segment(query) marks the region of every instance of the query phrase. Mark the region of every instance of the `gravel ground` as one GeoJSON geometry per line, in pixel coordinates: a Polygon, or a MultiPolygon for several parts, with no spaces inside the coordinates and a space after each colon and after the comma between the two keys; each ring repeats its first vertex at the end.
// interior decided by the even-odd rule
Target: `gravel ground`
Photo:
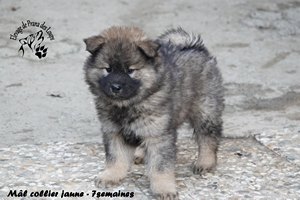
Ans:
{"type": "MultiPolygon", "coordinates": [[[[92,1],[66,1],[0,0],[0,166],[0,199],[14,199],[6,197],[9,190],[38,191],[43,190],[84,192],[90,194],[81,198],[92,199],[93,178],[103,167],[104,157],[100,129],[101,125],[97,120],[92,98],[84,82],[82,69],[84,61],[88,54],[81,39],[91,36],[112,25],[135,25],[143,29],[152,37],[156,37],[168,28],[181,26],[190,32],[201,33],[204,43],[217,58],[223,75],[226,92],[226,107],[224,115],[224,138],[221,143],[218,168],[216,172],[203,177],[196,176],[191,173],[190,165],[195,155],[195,147],[189,137],[191,130],[185,125],[180,131],[177,173],[177,184],[181,199],[299,199],[300,193],[300,71],[299,61],[300,47],[300,1],[296,0],[242,0],[226,1],[222,0],[150,1],[132,0],[92,1]],[[46,39],[44,43],[48,49],[46,58],[38,59],[27,46],[23,57],[18,54],[20,42],[10,39],[10,35],[27,20],[43,23],[50,27],[55,40],[46,39]]],[[[120,186],[106,189],[110,191],[126,190],[135,192],[134,199],[151,199],[148,181],[144,173],[143,166],[135,166],[120,186]]],[[[31,26],[20,33],[18,39],[40,30],[31,26]]]]}
{"type": "MultiPolygon", "coordinates": [[[[300,178],[300,167],[293,164],[278,156],[273,152],[257,143],[253,138],[243,139],[222,139],[219,154],[219,164],[217,170],[213,173],[209,173],[201,177],[192,173],[191,164],[195,157],[196,145],[190,138],[181,138],[178,143],[179,146],[176,173],[176,177],[180,199],[287,199],[297,199],[300,194],[299,186],[300,178]]],[[[81,192],[85,192],[85,196],[77,199],[92,199],[93,190],[102,191],[127,191],[134,192],[134,199],[152,199],[149,189],[149,182],[145,174],[143,165],[134,165],[129,173],[127,178],[118,186],[112,187],[106,189],[98,189],[94,187],[93,180],[99,171],[103,169],[104,163],[104,156],[102,144],[96,143],[69,143],[57,142],[55,143],[47,143],[35,145],[20,145],[9,148],[1,148],[1,184],[0,186],[2,195],[8,194],[10,189],[19,189],[28,190],[28,193],[47,189],[61,193],[62,190],[68,191],[81,192]]]]}

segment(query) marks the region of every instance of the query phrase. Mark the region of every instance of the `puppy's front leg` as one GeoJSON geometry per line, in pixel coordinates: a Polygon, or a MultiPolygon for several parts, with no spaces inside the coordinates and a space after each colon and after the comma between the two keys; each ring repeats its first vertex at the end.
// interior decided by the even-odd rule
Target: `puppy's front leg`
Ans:
{"type": "Polygon", "coordinates": [[[153,138],[149,138],[145,140],[146,147],[147,165],[148,174],[149,174],[151,188],[153,193],[159,198],[157,199],[166,200],[166,199],[171,200],[178,199],[178,193],[176,192],[175,173],[176,152],[176,148],[175,144],[176,142],[176,138],[175,134],[173,135],[166,135],[158,137],[153,138]]]}
{"type": "Polygon", "coordinates": [[[95,181],[95,184],[98,188],[102,185],[106,186],[108,184],[118,184],[121,179],[125,178],[127,173],[130,168],[132,162],[133,162],[134,149],[131,145],[126,144],[122,136],[118,133],[104,133],[103,136],[103,141],[105,146],[106,160],[106,166],[104,171],[99,174],[95,181]]]}

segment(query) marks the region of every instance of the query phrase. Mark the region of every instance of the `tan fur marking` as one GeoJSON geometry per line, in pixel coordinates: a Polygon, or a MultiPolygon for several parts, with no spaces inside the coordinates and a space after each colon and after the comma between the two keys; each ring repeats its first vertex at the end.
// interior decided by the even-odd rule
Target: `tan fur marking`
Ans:
{"type": "Polygon", "coordinates": [[[97,178],[100,179],[98,180],[104,184],[112,183],[115,184],[117,183],[124,178],[125,178],[129,167],[128,166],[127,164],[119,162],[116,162],[115,164],[111,166],[106,168],[104,171],[99,174],[97,178]]]}
{"type": "Polygon", "coordinates": [[[202,143],[200,147],[199,152],[198,158],[195,164],[197,164],[195,165],[204,169],[202,170],[206,170],[209,171],[215,168],[216,164],[216,154],[215,152],[208,144],[202,143]]]}
{"type": "Polygon", "coordinates": [[[141,145],[137,147],[134,154],[134,160],[135,164],[139,164],[143,163],[145,155],[145,147],[144,147],[141,145]]]}
{"type": "Polygon", "coordinates": [[[176,193],[176,188],[175,175],[173,171],[171,172],[164,172],[166,173],[158,172],[153,172],[150,176],[151,190],[152,188],[153,193],[157,194],[176,193]]]}
{"type": "Polygon", "coordinates": [[[99,174],[98,179],[98,184],[100,184],[100,182],[104,184],[111,183],[118,183],[121,179],[125,178],[127,173],[130,168],[133,158],[134,148],[124,144],[124,142],[120,136],[115,136],[113,140],[114,144],[114,148],[116,159],[116,161],[112,163],[107,163],[105,170],[99,174]]]}

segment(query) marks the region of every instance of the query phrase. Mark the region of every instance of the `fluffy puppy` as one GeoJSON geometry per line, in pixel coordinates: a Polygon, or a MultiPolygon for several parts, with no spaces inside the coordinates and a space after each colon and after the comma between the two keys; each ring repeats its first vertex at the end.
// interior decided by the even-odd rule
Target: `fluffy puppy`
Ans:
{"type": "Polygon", "coordinates": [[[190,35],[181,28],[168,30],[156,40],[152,40],[146,37],[142,30],[132,27],[111,27],[98,35],[85,39],[86,49],[91,53],[84,66],[86,82],[95,98],[95,103],[99,119],[101,123],[106,156],[106,168],[97,178],[96,185],[111,183],[117,183],[125,177],[134,159],[134,152],[137,146],[144,147],[146,165],[152,191],[161,199],[177,199],[174,169],[176,160],[176,129],[184,122],[189,122],[193,128],[198,147],[198,159],[194,162],[193,172],[200,174],[215,169],[217,157],[218,138],[222,132],[222,121],[221,116],[224,109],[222,79],[215,59],[204,46],[199,35],[190,35]]]}

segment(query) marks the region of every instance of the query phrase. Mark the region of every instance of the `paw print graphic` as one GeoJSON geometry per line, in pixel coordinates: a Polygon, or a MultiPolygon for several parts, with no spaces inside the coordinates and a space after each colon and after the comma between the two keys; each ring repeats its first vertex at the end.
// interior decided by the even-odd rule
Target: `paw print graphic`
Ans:
{"type": "Polygon", "coordinates": [[[46,46],[39,46],[41,47],[37,47],[36,50],[36,51],[35,55],[40,59],[43,57],[45,57],[47,53],[47,48],[44,47],[46,46]]]}

